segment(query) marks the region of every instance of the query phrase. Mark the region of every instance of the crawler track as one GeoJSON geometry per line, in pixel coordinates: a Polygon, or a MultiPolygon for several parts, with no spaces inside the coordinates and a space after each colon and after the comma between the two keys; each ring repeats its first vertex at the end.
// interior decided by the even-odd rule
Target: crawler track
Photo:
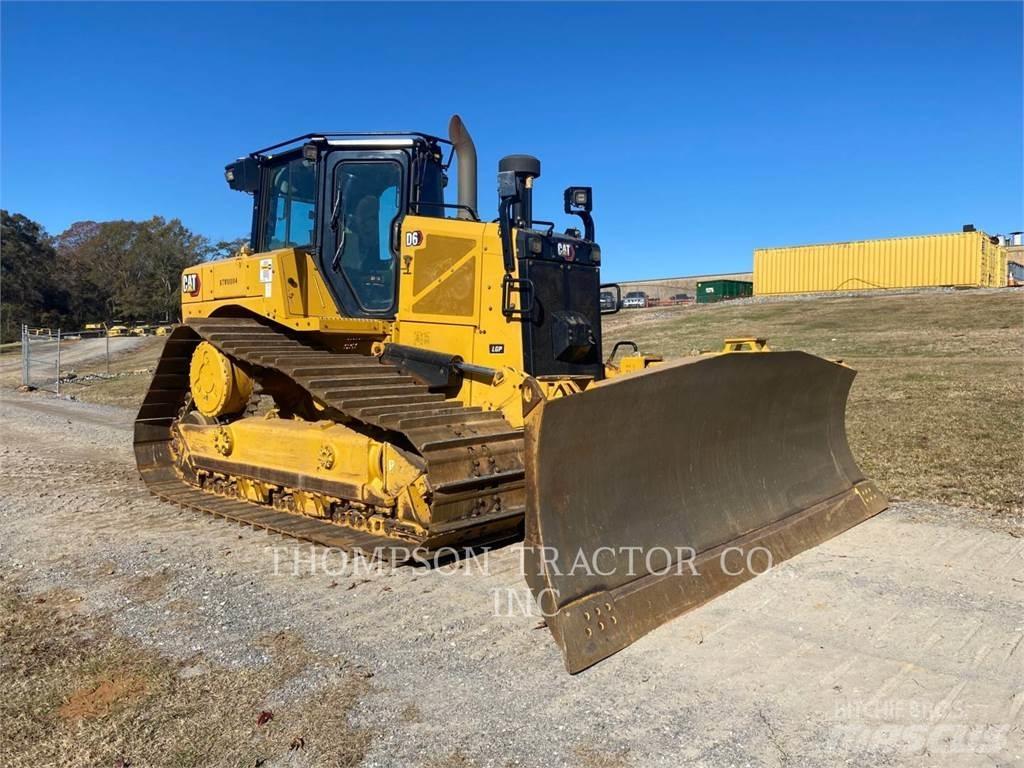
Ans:
{"type": "Polygon", "coordinates": [[[309,339],[250,318],[205,318],[191,321],[175,330],[168,340],[134,427],[134,446],[139,472],[153,494],[182,506],[318,544],[400,557],[416,544],[428,548],[508,538],[511,528],[522,519],[524,498],[523,431],[512,428],[499,412],[489,412],[446,399],[374,357],[352,353],[339,353],[316,347],[309,339]],[[227,355],[254,367],[258,377],[276,373],[285,377],[356,426],[420,454],[426,460],[435,518],[449,521],[431,526],[428,535],[419,543],[375,535],[318,518],[279,511],[263,505],[204,491],[187,481],[177,468],[171,445],[176,423],[189,395],[189,365],[193,349],[205,339],[227,355]]]}

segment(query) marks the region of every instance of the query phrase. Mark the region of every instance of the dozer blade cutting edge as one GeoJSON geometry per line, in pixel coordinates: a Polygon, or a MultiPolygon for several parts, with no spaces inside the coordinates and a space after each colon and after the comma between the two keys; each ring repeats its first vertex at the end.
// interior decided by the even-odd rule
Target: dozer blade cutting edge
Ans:
{"type": "Polygon", "coordinates": [[[579,395],[549,400],[526,398],[536,404],[526,415],[527,508],[524,572],[571,673],[578,672],[625,647],[653,629],[781,562],[838,534],[885,509],[887,501],[857,467],[847,443],[844,424],[845,405],[855,371],[803,352],[740,352],[683,361],[612,379],[579,395]]]}

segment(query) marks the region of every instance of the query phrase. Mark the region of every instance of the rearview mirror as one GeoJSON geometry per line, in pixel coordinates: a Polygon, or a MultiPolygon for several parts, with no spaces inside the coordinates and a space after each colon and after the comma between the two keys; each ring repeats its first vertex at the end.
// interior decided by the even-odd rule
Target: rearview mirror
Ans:
{"type": "Polygon", "coordinates": [[[600,311],[600,315],[608,315],[617,313],[621,306],[622,301],[621,294],[621,288],[618,284],[612,283],[600,285],[599,289],[600,293],[599,299],[600,311]]]}

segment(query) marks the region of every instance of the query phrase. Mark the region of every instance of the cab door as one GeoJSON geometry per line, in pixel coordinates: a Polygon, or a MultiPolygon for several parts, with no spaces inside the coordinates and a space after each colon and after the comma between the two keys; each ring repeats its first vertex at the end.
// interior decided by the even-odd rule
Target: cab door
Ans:
{"type": "Polygon", "coordinates": [[[398,270],[397,232],[407,208],[406,182],[408,162],[405,152],[380,153],[339,151],[330,153],[324,166],[323,195],[325,213],[322,245],[319,250],[319,266],[343,314],[355,317],[393,317],[396,311],[398,270]]]}

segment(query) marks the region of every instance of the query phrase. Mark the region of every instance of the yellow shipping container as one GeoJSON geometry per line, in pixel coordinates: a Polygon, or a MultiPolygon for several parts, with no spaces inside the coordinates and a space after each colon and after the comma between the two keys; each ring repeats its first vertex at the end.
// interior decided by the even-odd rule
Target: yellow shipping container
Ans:
{"type": "Polygon", "coordinates": [[[754,295],[947,286],[968,287],[1001,287],[1007,284],[1007,256],[1005,250],[983,232],[976,231],[886,239],[754,250],[754,295]]]}

